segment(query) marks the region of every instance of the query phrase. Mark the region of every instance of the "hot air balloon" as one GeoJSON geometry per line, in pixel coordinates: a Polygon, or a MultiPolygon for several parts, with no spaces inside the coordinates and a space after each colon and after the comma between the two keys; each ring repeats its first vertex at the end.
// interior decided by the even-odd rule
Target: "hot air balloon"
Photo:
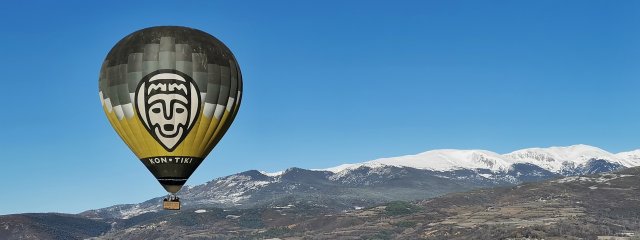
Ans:
{"type": "Polygon", "coordinates": [[[231,51],[221,41],[202,31],[191,28],[174,26],[160,26],[143,29],[132,33],[120,40],[110,51],[103,62],[99,76],[99,93],[103,109],[110,123],[120,137],[153,175],[169,194],[163,204],[165,209],[180,210],[180,202],[176,194],[195,170],[221,139],[230,126],[240,107],[242,88],[242,79],[239,66],[231,51]]]}

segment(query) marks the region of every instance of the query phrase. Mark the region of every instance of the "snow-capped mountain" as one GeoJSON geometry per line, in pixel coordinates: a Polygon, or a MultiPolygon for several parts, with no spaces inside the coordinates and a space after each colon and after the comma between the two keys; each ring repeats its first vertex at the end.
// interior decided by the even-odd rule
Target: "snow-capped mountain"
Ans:
{"type": "Polygon", "coordinates": [[[634,164],[634,166],[640,165],[640,149],[636,150],[625,152],[621,152],[614,155],[617,157],[629,161],[634,164]]]}
{"type": "Polygon", "coordinates": [[[362,166],[375,167],[385,166],[406,167],[436,171],[449,171],[463,169],[487,169],[493,172],[505,172],[512,168],[514,164],[532,164],[554,173],[558,173],[583,166],[594,160],[603,160],[613,164],[629,167],[640,166],[640,150],[613,154],[596,147],[585,145],[574,145],[566,147],[532,148],[524,149],[505,154],[501,154],[484,150],[457,150],[451,149],[433,150],[413,155],[378,159],[362,163],[346,164],[330,168],[322,169],[336,173],[350,169],[355,169],[362,166]]]}
{"type": "Polygon", "coordinates": [[[502,155],[493,152],[482,150],[465,150],[443,149],[441,150],[433,150],[413,155],[408,155],[404,156],[378,159],[362,163],[350,164],[345,164],[330,168],[324,169],[325,170],[337,173],[349,169],[354,169],[363,166],[374,167],[386,166],[407,167],[419,169],[423,169],[437,171],[449,171],[461,169],[488,169],[494,171],[507,171],[512,164],[509,160],[502,155]]]}
{"type": "Polygon", "coordinates": [[[587,164],[591,160],[605,160],[609,162],[621,165],[625,167],[632,167],[640,165],[640,159],[634,159],[624,155],[625,154],[613,154],[599,148],[586,145],[575,145],[567,147],[533,148],[519,150],[505,155],[506,158],[511,159],[515,162],[522,162],[534,164],[553,172],[561,172],[569,168],[575,167],[587,164]]]}
{"type": "MultiPolygon", "coordinates": [[[[184,208],[204,208],[211,207],[234,208],[248,208],[260,206],[273,207],[297,203],[322,206],[343,210],[396,200],[410,200],[430,198],[453,192],[458,192],[478,188],[515,185],[525,182],[539,181],[558,177],[607,172],[629,167],[640,166],[640,150],[613,154],[595,147],[584,145],[576,145],[565,147],[535,148],[524,149],[505,154],[500,154],[483,150],[434,150],[414,155],[378,159],[362,163],[346,164],[326,169],[312,170],[297,168],[291,168],[275,173],[266,173],[253,170],[215,179],[204,184],[183,188],[179,194],[182,199],[184,208]]],[[[85,217],[98,218],[131,219],[146,214],[157,214],[160,209],[161,197],[137,204],[119,205],[82,213],[85,217]]]]}

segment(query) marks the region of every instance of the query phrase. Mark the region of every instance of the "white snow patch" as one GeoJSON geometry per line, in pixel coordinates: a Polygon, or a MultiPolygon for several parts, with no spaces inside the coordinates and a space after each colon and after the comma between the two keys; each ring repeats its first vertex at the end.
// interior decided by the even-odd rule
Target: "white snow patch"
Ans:
{"type": "Polygon", "coordinates": [[[125,232],[128,233],[139,230],[149,230],[158,228],[160,225],[164,225],[168,222],[166,221],[162,221],[158,223],[153,223],[153,224],[137,226],[125,229],[125,232]]]}
{"type": "Polygon", "coordinates": [[[254,181],[253,183],[253,187],[256,188],[262,187],[271,183],[272,182],[266,181],[254,181]]]}
{"type": "Polygon", "coordinates": [[[493,177],[495,175],[491,174],[477,174],[485,178],[489,179],[493,177]]]}
{"type": "Polygon", "coordinates": [[[621,152],[614,155],[617,157],[623,159],[625,159],[635,166],[639,166],[640,164],[640,149],[631,151],[623,152],[621,152]]]}
{"type": "Polygon", "coordinates": [[[577,181],[580,177],[578,176],[570,176],[572,177],[567,177],[557,180],[556,182],[560,183],[564,183],[577,181]]]}
{"type": "Polygon", "coordinates": [[[285,172],[284,171],[280,171],[269,173],[270,172],[260,171],[260,173],[264,174],[264,175],[272,177],[276,177],[281,175],[285,172]]]}
{"type": "Polygon", "coordinates": [[[125,210],[120,210],[120,214],[122,217],[122,219],[127,219],[146,213],[151,212],[155,212],[158,210],[147,208],[141,208],[139,204],[137,204],[137,205],[131,208],[129,208],[125,210]]]}
{"type": "Polygon", "coordinates": [[[195,202],[199,204],[209,204],[213,203],[218,204],[237,204],[242,201],[251,197],[251,193],[274,182],[275,181],[260,181],[254,180],[251,176],[243,175],[233,175],[231,176],[225,177],[214,180],[215,187],[214,187],[207,191],[195,194],[193,197],[201,198],[202,199],[195,202]]]}
{"type": "Polygon", "coordinates": [[[557,180],[556,181],[556,182],[561,183],[574,182],[578,181],[583,182],[588,182],[605,183],[612,180],[625,177],[634,176],[632,175],[616,174],[606,173],[608,174],[603,174],[593,177],[579,176],[575,176],[567,177],[557,180]]]}
{"type": "Polygon", "coordinates": [[[271,208],[275,209],[290,209],[293,205],[290,204],[286,206],[275,206],[271,208]]]}

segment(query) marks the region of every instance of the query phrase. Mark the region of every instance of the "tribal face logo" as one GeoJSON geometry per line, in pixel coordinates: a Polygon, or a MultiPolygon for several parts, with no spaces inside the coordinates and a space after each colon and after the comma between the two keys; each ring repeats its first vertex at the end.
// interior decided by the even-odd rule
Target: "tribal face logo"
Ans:
{"type": "Polygon", "coordinates": [[[184,139],[194,125],[200,112],[200,98],[197,86],[193,80],[187,75],[178,71],[172,70],[159,70],[145,76],[140,82],[135,93],[136,105],[139,119],[143,122],[148,132],[169,152],[173,151],[184,139]]]}

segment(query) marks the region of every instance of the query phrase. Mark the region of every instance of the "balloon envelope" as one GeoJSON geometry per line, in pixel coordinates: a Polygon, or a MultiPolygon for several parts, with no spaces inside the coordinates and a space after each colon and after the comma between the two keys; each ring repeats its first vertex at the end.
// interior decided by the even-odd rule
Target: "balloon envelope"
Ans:
{"type": "Polygon", "coordinates": [[[168,192],[176,193],[219,141],[231,124],[240,106],[242,87],[242,79],[239,67],[231,51],[220,41],[207,33],[191,28],[171,26],[145,28],[126,36],[115,45],[108,54],[102,65],[99,78],[99,93],[103,108],[110,123],[122,139],[168,192]]]}

